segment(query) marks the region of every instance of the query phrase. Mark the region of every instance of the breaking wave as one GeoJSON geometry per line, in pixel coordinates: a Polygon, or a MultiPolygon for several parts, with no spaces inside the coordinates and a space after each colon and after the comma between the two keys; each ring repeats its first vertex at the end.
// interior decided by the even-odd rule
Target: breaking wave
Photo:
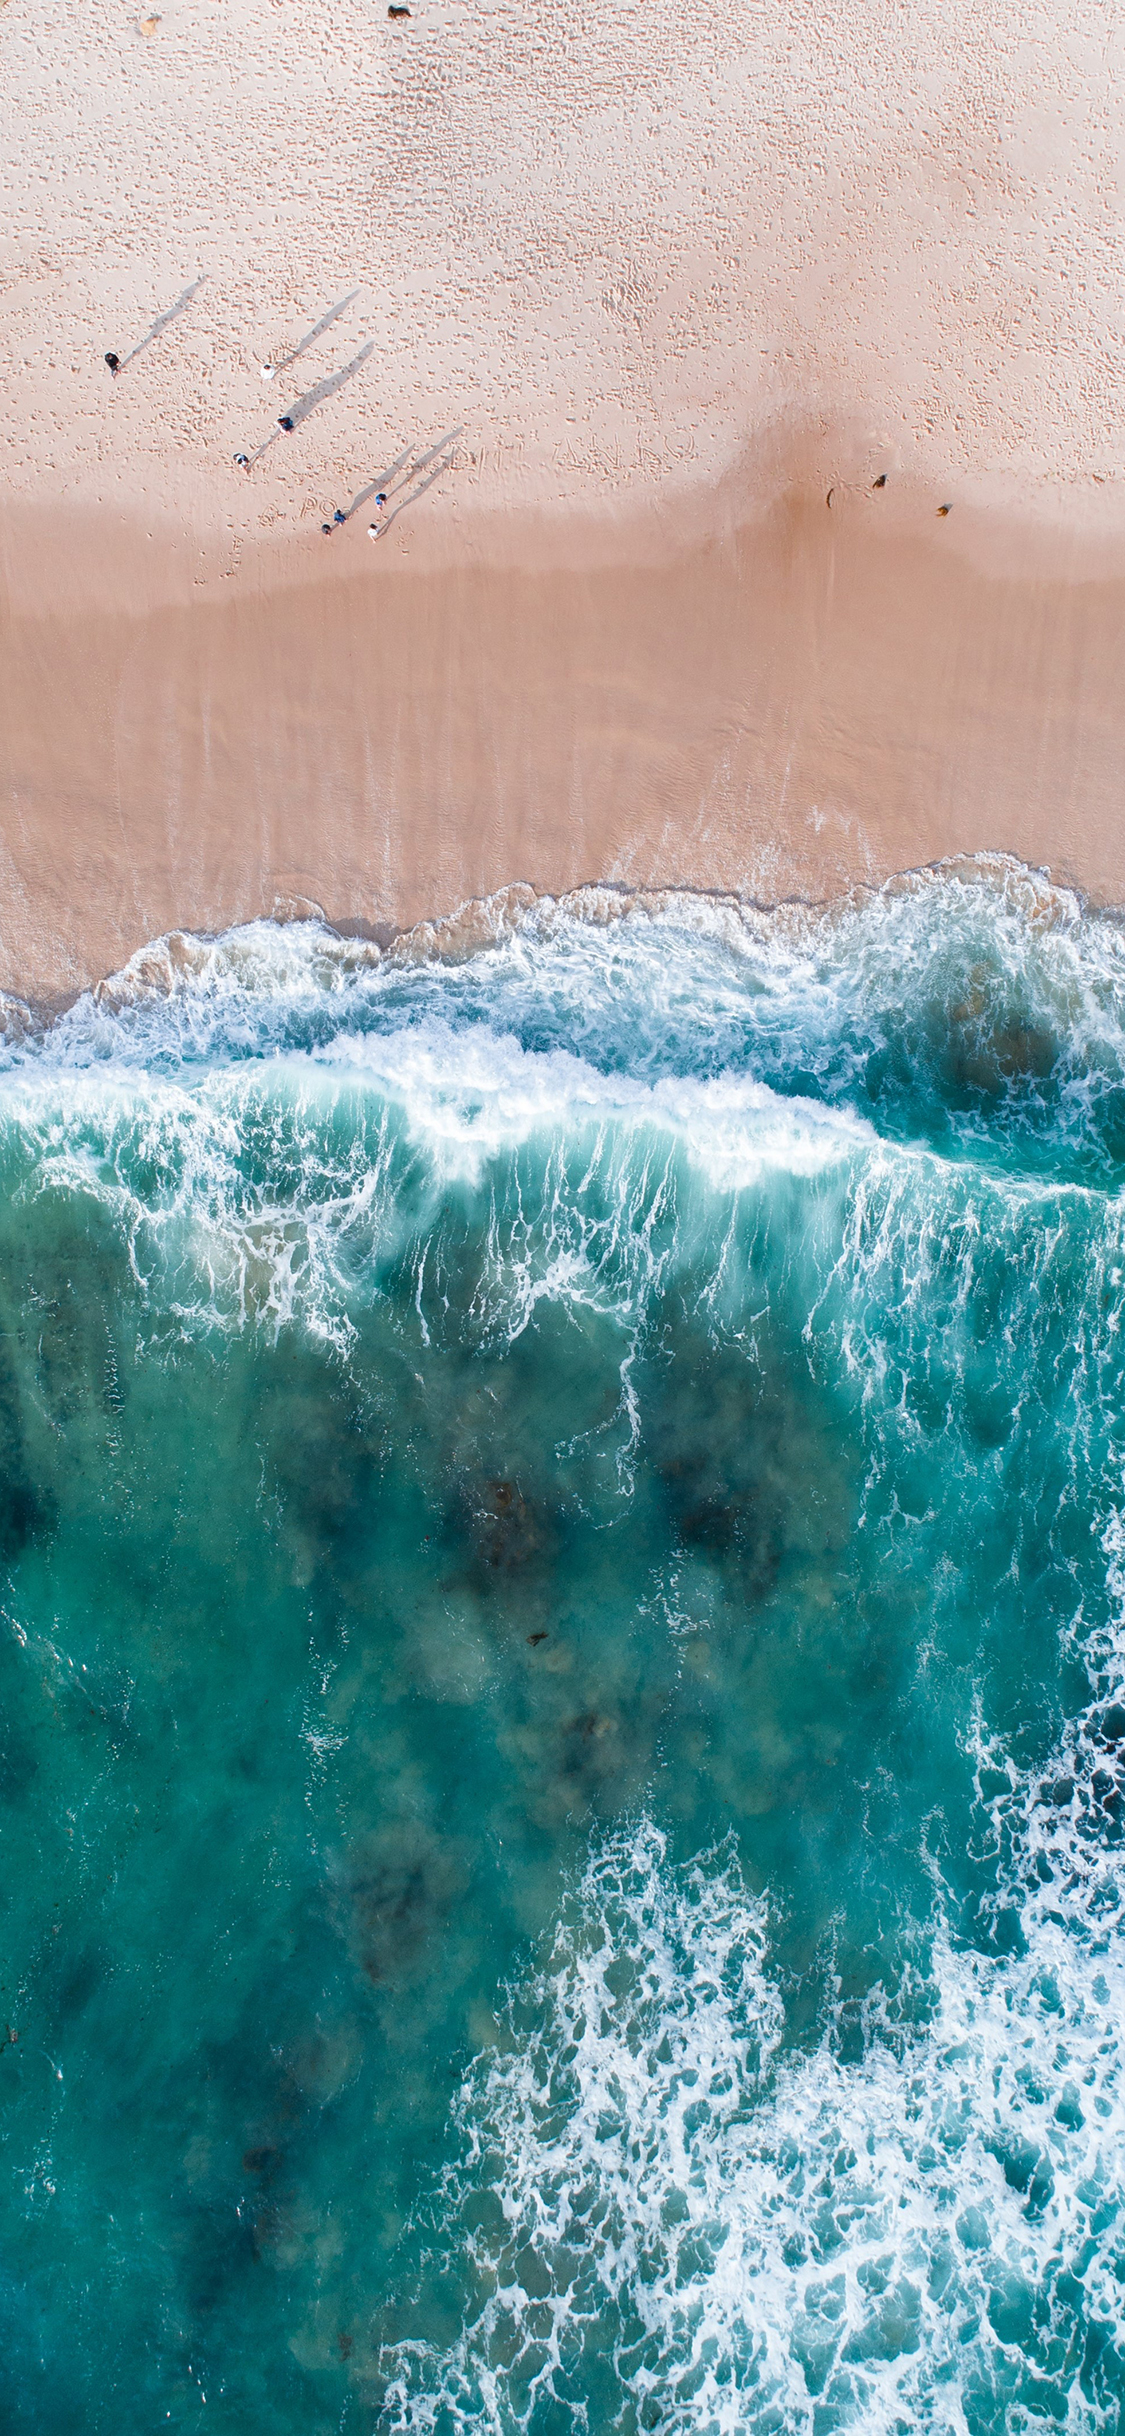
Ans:
{"type": "MultiPolygon", "coordinates": [[[[144,1957],[153,1906],[183,1918],[198,1819],[213,1822],[176,2075],[154,2103],[152,2171],[135,2162],[134,2337],[163,2416],[206,2383],[233,2427],[259,2424],[266,2364],[277,2427],[593,2436],[1110,2434],[1125,2408],[1122,1812],[1125,1760],[1125,931],[1004,858],[924,872],[825,911],[588,890],[556,902],[519,890],[383,946],[306,922],[157,942],[47,1029],[10,1005],[0,1066],[0,1537],[14,1693],[0,1771],[27,1823],[27,1877],[109,1888],[138,1817],[160,1814],[181,1734],[197,1774],[119,1939],[130,1971],[98,1952],[19,2051],[49,2059],[17,2122],[27,2167],[8,2220],[41,2279],[12,2322],[87,2325],[50,2264],[66,2074],[103,2072],[120,2117],[137,2070],[126,1989],[166,1983],[144,1957]],[[166,2121],[184,2191],[168,2198],[166,2121]]],[[[125,2389],[92,2318],[72,2364],[76,2425],[97,2428],[125,2389]]],[[[11,1976],[28,2008],[55,1949],[50,1921],[11,1976]]],[[[45,2425],[29,2353],[13,2425],[45,2425]]]]}

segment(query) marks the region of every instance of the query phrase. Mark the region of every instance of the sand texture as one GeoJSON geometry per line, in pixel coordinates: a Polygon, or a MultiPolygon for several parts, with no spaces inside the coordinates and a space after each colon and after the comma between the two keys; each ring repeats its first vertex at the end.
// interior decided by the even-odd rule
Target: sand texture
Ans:
{"type": "Polygon", "coordinates": [[[5,210],[0,250],[3,608],[0,786],[0,985],[48,998],[72,992],[169,924],[212,927],[305,895],[340,920],[394,926],[515,880],[551,890],[594,879],[817,895],[952,851],[1006,848],[1115,901],[1124,896],[1125,411],[1121,378],[1123,31],[1097,7],[752,6],[706,15],[656,0],[587,9],[413,0],[406,21],[357,0],[170,0],[157,16],[11,0],[0,10],[5,210]],[[367,540],[377,488],[389,490],[387,531],[367,540]]]}

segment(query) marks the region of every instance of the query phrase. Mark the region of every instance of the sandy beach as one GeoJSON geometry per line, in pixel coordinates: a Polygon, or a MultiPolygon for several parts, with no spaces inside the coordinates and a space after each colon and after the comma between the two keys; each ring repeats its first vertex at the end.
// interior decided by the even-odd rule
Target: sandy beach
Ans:
{"type": "Polygon", "coordinates": [[[405,20],[359,3],[175,0],[157,16],[8,0],[0,15],[5,100],[0,385],[4,435],[0,986],[49,1003],[68,997],[170,926],[206,929],[312,902],[339,924],[389,930],[515,882],[551,892],[589,881],[822,897],[949,854],[1007,850],[1113,904],[1124,898],[1125,434],[1120,382],[1120,33],[1078,0],[1052,12],[836,6],[702,18],[658,0],[599,13],[419,0],[405,20]],[[382,487],[386,531],[366,533],[382,487]]]}
{"type": "Polygon", "coordinates": [[[0,0],[0,2074],[0,2436],[757,2436],[1125,2436],[1125,15],[1078,0],[138,0],[0,0]]]}

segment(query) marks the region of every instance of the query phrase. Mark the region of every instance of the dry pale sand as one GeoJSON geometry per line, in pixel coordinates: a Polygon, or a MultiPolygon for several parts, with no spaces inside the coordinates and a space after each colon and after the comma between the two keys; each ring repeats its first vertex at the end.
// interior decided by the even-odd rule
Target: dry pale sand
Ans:
{"type": "Polygon", "coordinates": [[[1098,5],[853,0],[693,11],[678,3],[413,0],[408,21],[356,0],[175,0],[141,17],[98,0],[9,0],[0,10],[5,218],[0,244],[3,614],[0,758],[0,986],[62,997],[171,924],[210,928],[302,898],[344,922],[395,926],[518,879],[551,890],[594,879],[819,895],[951,852],[1006,848],[1114,902],[1125,897],[1125,408],[1121,346],[1124,29],[1098,5]],[[380,475],[394,516],[374,549],[365,532],[380,475]]]}

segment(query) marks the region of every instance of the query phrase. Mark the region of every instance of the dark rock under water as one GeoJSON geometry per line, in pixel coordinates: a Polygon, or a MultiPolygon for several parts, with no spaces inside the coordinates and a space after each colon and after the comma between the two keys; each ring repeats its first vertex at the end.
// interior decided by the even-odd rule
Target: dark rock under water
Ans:
{"type": "Polygon", "coordinates": [[[689,901],[596,927],[546,907],[458,967],[346,958],[323,933],[234,935],[169,995],[79,1007],[43,1039],[13,1044],[0,1085],[0,1820],[3,1824],[1,2425],[19,2432],[140,2429],[686,2432],[1111,2430],[1125,2404],[1122,1899],[1125,935],[1003,866],[901,888],[833,917],[768,921],[689,901]]]}

